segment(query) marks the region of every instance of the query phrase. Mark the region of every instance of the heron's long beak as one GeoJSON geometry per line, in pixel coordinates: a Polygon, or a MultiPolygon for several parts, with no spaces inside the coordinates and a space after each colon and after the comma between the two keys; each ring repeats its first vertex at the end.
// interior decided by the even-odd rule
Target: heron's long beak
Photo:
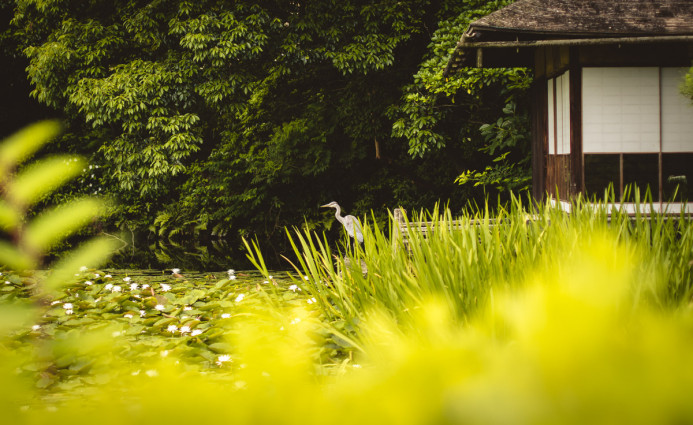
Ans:
{"type": "Polygon", "coordinates": [[[330,204],[324,204],[326,205],[321,205],[320,208],[326,207],[330,207],[330,204]]]}

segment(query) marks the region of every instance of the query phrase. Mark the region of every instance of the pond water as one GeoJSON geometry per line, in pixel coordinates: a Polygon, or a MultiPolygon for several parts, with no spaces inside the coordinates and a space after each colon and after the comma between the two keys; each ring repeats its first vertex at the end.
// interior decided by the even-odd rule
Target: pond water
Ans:
{"type": "Polygon", "coordinates": [[[211,271],[225,271],[229,269],[246,270],[254,268],[241,248],[233,248],[228,242],[221,240],[209,241],[205,243],[193,240],[184,242],[177,242],[168,240],[151,242],[131,243],[124,242],[119,250],[115,252],[109,261],[104,267],[114,269],[150,269],[157,273],[162,270],[169,271],[173,268],[178,268],[182,270],[211,271]]]}
{"type": "MultiPolygon", "coordinates": [[[[170,283],[173,278],[171,269],[135,269],[107,268],[102,270],[114,276],[128,276],[135,280],[139,279],[148,283],[170,283]]],[[[215,282],[219,280],[227,278],[227,270],[216,270],[206,271],[181,269],[179,273],[185,280],[198,282],[211,281],[215,282]]],[[[261,272],[256,270],[237,270],[235,273],[238,283],[256,283],[266,280],[261,272]]],[[[272,271],[274,277],[282,282],[287,276],[287,272],[281,271],[272,271]]]]}

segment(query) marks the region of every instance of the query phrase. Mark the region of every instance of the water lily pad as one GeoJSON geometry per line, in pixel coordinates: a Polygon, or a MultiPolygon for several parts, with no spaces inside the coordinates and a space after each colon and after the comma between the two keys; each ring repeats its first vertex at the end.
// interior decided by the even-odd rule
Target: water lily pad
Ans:
{"type": "Polygon", "coordinates": [[[230,344],[226,343],[215,343],[208,345],[209,349],[215,352],[216,353],[228,353],[232,351],[232,347],[230,344]]]}

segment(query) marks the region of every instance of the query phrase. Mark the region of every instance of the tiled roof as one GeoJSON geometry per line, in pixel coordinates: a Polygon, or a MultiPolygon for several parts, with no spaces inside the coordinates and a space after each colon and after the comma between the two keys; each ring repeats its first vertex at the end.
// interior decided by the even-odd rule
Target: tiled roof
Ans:
{"type": "Polygon", "coordinates": [[[467,34],[478,33],[495,38],[491,33],[506,33],[525,34],[529,33],[542,34],[553,37],[573,36],[601,36],[676,35],[693,34],[693,0],[519,0],[514,3],[474,22],[470,26],[467,34]]]}

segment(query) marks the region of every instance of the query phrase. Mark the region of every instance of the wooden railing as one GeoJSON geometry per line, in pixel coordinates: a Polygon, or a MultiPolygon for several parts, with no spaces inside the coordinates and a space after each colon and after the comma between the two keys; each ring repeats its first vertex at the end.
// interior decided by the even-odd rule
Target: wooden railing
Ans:
{"type": "Polygon", "coordinates": [[[405,242],[409,239],[410,232],[414,231],[426,237],[427,234],[435,229],[436,225],[444,224],[449,229],[461,229],[465,226],[470,225],[479,225],[483,223],[489,223],[490,226],[494,226],[499,222],[495,219],[481,220],[480,219],[464,220],[454,220],[424,221],[409,221],[406,215],[406,210],[397,207],[393,212],[394,224],[397,226],[399,233],[405,242]]]}

